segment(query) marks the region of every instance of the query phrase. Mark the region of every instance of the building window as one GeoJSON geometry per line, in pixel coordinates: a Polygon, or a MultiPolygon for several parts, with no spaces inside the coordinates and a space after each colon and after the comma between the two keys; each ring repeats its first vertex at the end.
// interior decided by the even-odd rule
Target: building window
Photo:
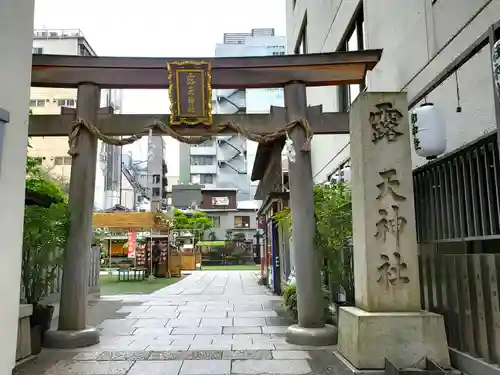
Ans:
{"type": "Polygon", "coordinates": [[[285,55],[285,52],[283,51],[276,51],[272,52],[273,57],[274,56],[278,56],[285,55]]]}
{"type": "Polygon", "coordinates": [[[213,174],[201,174],[200,177],[200,183],[203,184],[213,184],[215,179],[213,174]]]}
{"type": "MultiPolygon", "coordinates": [[[[342,51],[346,52],[351,51],[359,51],[364,50],[364,19],[362,6],[361,5],[355,13],[350,25],[347,29],[347,31],[339,46],[338,51],[342,51]]],[[[351,105],[361,91],[365,90],[365,84],[360,84],[339,86],[338,90],[339,94],[338,96],[339,100],[339,112],[345,112],[349,111],[351,105]]]]}
{"type": "Polygon", "coordinates": [[[33,99],[31,100],[30,101],[30,107],[45,107],[46,103],[46,100],[44,99],[33,99]]]}
{"type": "Polygon", "coordinates": [[[210,218],[212,221],[215,229],[216,228],[220,228],[220,216],[211,216],[210,218]]]}
{"type": "Polygon", "coordinates": [[[190,160],[191,165],[214,165],[215,163],[215,158],[214,156],[202,155],[192,155],[190,159],[190,160]]]}
{"type": "Polygon", "coordinates": [[[32,53],[35,54],[43,54],[43,48],[39,47],[33,47],[32,49],[32,53]]]}
{"type": "Polygon", "coordinates": [[[156,187],[152,189],[152,196],[155,197],[159,197],[160,195],[160,188],[156,187]]]}
{"type": "Polygon", "coordinates": [[[54,165],[59,165],[57,166],[64,165],[71,165],[72,158],[70,157],[72,156],[61,156],[57,157],[54,157],[54,165]]]}
{"type": "Polygon", "coordinates": [[[250,217],[248,216],[235,216],[234,219],[234,228],[250,228],[250,217]]]}
{"type": "Polygon", "coordinates": [[[199,144],[194,144],[190,146],[192,147],[213,147],[214,145],[214,141],[213,139],[209,139],[199,144]]]}
{"type": "Polygon", "coordinates": [[[306,14],[303,21],[302,25],[300,29],[298,38],[294,52],[296,54],[307,54],[307,14],[306,14]]]}
{"type": "Polygon", "coordinates": [[[152,179],[154,184],[159,184],[161,179],[160,176],[161,175],[155,174],[151,177],[153,177],[152,179]]]}
{"type": "Polygon", "coordinates": [[[76,107],[76,100],[74,99],[60,99],[57,101],[57,105],[63,107],[76,107]]]}

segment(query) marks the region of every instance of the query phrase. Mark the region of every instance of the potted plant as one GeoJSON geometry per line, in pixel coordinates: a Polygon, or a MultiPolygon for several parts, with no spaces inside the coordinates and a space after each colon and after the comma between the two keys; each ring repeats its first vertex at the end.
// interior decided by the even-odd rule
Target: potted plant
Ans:
{"type": "Polygon", "coordinates": [[[37,354],[41,349],[41,340],[44,332],[50,328],[55,306],[41,304],[41,300],[51,292],[53,286],[59,279],[58,271],[62,268],[64,256],[64,249],[66,238],[67,218],[66,203],[52,205],[48,208],[36,206],[25,206],[22,261],[22,284],[24,295],[24,302],[33,305],[33,314],[30,319],[32,330],[32,354],[37,354]]]}
{"type": "Polygon", "coordinates": [[[46,197],[47,204],[25,205],[22,256],[22,269],[21,278],[23,303],[33,304],[33,313],[30,319],[32,339],[32,354],[37,354],[41,349],[42,334],[50,328],[54,310],[54,306],[45,306],[40,301],[51,292],[55,283],[59,281],[59,271],[62,267],[67,234],[68,219],[67,212],[67,196],[58,184],[45,174],[41,165],[41,161],[35,158],[28,157],[26,175],[26,190],[46,197]]]}

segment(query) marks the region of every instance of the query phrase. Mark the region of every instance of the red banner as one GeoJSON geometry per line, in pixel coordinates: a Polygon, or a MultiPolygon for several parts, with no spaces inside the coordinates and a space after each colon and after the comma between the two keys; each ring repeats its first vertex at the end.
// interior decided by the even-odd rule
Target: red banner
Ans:
{"type": "Polygon", "coordinates": [[[128,258],[135,258],[136,242],[136,232],[129,232],[128,235],[128,258]]]}

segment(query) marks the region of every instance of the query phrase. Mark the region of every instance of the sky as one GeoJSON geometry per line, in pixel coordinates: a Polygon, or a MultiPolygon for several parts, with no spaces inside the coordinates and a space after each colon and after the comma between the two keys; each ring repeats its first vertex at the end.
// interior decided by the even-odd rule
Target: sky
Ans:
{"type": "MultiPolygon", "coordinates": [[[[223,34],[227,32],[248,32],[253,28],[276,28],[276,35],[285,35],[285,0],[92,0],[35,0],[35,15],[34,28],[39,29],[80,29],[95,52],[101,56],[174,57],[214,57],[215,44],[223,42],[223,34]]],[[[123,94],[123,113],[168,113],[168,93],[164,90],[126,90],[123,94]]]]}

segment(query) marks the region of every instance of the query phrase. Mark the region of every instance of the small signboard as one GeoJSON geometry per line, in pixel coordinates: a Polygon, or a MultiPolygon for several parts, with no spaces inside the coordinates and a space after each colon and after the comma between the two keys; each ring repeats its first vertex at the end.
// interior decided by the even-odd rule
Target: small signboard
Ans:
{"type": "Polygon", "coordinates": [[[227,197],[212,197],[212,206],[229,206],[230,203],[229,198],[230,197],[225,196],[227,197]]]}
{"type": "Polygon", "coordinates": [[[178,61],[168,63],[169,85],[169,93],[171,104],[171,112],[170,125],[201,125],[212,126],[212,110],[211,101],[212,97],[211,82],[211,63],[204,61],[178,61]]]}
{"type": "Polygon", "coordinates": [[[136,241],[137,237],[136,232],[129,232],[128,235],[128,244],[127,242],[128,248],[128,258],[135,258],[136,254],[136,241]]]}

